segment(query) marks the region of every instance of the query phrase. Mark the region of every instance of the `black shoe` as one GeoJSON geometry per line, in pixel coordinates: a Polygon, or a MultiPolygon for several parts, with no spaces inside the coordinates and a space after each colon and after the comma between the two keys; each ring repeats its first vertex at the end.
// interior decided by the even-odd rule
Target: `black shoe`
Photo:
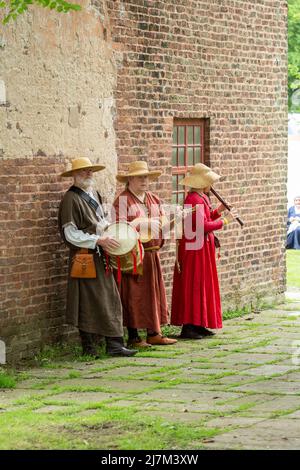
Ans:
{"type": "Polygon", "coordinates": [[[211,331],[204,327],[200,326],[196,326],[197,330],[197,331],[200,335],[207,336],[211,336],[215,335],[215,333],[211,331]]]}
{"type": "Polygon", "coordinates": [[[125,357],[134,356],[138,351],[134,349],[129,349],[125,347],[123,342],[123,338],[111,338],[107,337],[106,340],[106,351],[108,355],[113,356],[123,356],[125,357]]]}
{"type": "Polygon", "coordinates": [[[132,349],[127,349],[127,348],[123,346],[115,350],[107,349],[107,354],[110,356],[119,356],[128,357],[133,356],[139,351],[132,349]]]}
{"type": "Polygon", "coordinates": [[[191,339],[198,340],[203,339],[204,336],[199,333],[198,332],[195,327],[194,325],[187,324],[182,326],[181,335],[180,333],[179,338],[184,339],[191,339]]]}

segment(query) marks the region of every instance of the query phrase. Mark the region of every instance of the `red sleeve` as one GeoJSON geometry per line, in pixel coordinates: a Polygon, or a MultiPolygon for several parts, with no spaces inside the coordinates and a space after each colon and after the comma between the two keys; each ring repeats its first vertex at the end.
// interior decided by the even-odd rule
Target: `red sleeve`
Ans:
{"type": "Polygon", "coordinates": [[[223,227],[223,223],[224,224],[222,219],[220,219],[220,214],[218,212],[216,208],[215,210],[214,210],[210,212],[210,220],[207,220],[207,218],[205,214],[204,215],[204,232],[206,233],[211,232],[215,230],[219,230],[223,227]],[[219,219],[220,220],[217,220],[215,219],[219,219]]]}
{"type": "Polygon", "coordinates": [[[215,220],[219,218],[219,217],[222,215],[218,213],[217,209],[216,209],[212,211],[211,214],[211,220],[215,220]]]}
{"type": "Polygon", "coordinates": [[[207,221],[206,217],[204,215],[204,232],[206,233],[211,232],[215,230],[220,230],[223,226],[223,220],[211,221],[207,221]]]}
{"type": "MultiPolygon", "coordinates": [[[[202,206],[203,212],[204,232],[205,234],[213,231],[222,229],[223,225],[223,220],[219,219],[220,220],[214,220],[220,217],[220,214],[215,209],[211,214],[211,218],[212,220],[208,220],[206,214],[207,209],[205,204],[203,198],[200,197],[192,193],[190,193],[187,197],[185,201],[185,205],[189,205],[193,207],[196,205],[202,206]]],[[[193,219],[193,230],[195,230],[196,222],[196,214],[195,211],[192,215],[193,219]]]]}

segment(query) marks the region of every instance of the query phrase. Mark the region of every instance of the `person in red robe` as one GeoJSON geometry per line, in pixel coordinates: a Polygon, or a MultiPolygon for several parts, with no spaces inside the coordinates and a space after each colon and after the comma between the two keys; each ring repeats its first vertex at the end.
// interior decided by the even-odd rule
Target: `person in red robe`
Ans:
{"type": "Polygon", "coordinates": [[[159,255],[159,250],[163,244],[161,225],[161,218],[163,214],[159,198],[148,190],[148,182],[155,179],[162,173],[158,171],[149,171],[146,161],[137,161],[130,163],[127,174],[117,174],[117,180],[126,184],[125,190],[117,197],[114,203],[115,214],[113,218],[117,221],[128,221],[140,231],[144,222],[154,237],[143,243],[144,253],[142,272],[138,274],[123,272],[119,286],[123,310],[123,322],[128,330],[128,347],[146,348],[153,345],[167,345],[177,343],[176,339],[164,337],[161,332],[161,326],[168,323],[168,311],[166,295],[162,272],[159,255]],[[140,337],[138,329],[147,329],[146,341],[140,337]]]}
{"type": "Polygon", "coordinates": [[[171,325],[182,326],[180,338],[193,339],[201,339],[206,336],[210,336],[215,333],[208,329],[222,329],[222,316],[219,285],[216,264],[216,238],[213,231],[220,230],[228,222],[227,218],[220,218],[222,213],[226,208],[222,203],[217,209],[212,210],[208,194],[213,183],[219,180],[220,176],[200,162],[192,168],[190,174],[179,183],[191,188],[184,202],[184,207],[197,207],[187,218],[184,225],[183,237],[179,241],[177,259],[174,270],[172,298],[171,325]]]}

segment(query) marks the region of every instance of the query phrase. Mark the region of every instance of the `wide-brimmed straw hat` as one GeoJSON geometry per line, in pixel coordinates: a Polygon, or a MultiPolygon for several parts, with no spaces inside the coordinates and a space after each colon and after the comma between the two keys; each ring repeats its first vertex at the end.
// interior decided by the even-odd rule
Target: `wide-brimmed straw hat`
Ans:
{"type": "Polygon", "coordinates": [[[150,178],[149,179],[153,180],[157,178],[161,175],[162,171],[149,171],[148,166],[146,161],[140,161],[142,160],[138,161],[134,161],[129,164],[128,172],[124,174],[117,174],[116,179],[120,182],[127,182],[128,178],[132,176],[147,176],[150,178]]]}
{"type": "Polygon", "coordinates": [[[199,163],[192,167],[188,175],[180,181],[179,184],[193,188],[204,188],[210,186],[221,178],[221,176],[214,172],[207,166],[201,163],[199,163]]]}
{"type": "Polygon", "coordinates": [[[81,157],[76,159],[72,160],[71,165],[72,163],[72,168],[69,170],[61,174],[62,177],[68,177],[73,176],[73,173],[79,170],[85,169],[89,169],[95,172],[105,169],[105,166],[101,165],[93,165],[88,157],[81,157]]]}

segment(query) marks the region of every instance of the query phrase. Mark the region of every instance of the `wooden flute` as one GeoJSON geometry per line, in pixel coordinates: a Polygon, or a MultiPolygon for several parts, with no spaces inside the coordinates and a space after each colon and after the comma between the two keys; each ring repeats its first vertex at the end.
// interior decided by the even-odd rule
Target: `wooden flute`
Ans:
{"type": "MultiPolygon", "coordinates": [[[[213,195],[223,204],[225,208],[229,211],[231,210],[230,207],[226,201],[221,197],[219,193],[217,193],[211,186],[210,190],[213,195]]],[[[235,217],[235,218],[242,228],[244,226],[244,222],[239,218],[241,217],[235,217]]]]}

